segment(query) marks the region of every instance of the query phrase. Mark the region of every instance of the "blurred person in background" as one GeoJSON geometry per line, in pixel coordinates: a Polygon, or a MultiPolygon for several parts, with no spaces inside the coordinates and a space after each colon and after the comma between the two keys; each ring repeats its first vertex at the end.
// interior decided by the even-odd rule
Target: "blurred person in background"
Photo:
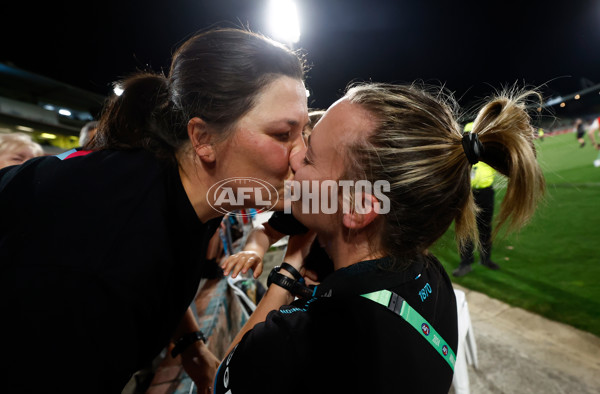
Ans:
{"type": "Polygon", "coordinates": [[[580,148],[583,148],[585,145],[584,134],[585,136],[585,127],[582,119],[581,118],[577,118],[574,125],[576,134],[576,138],[580,145],[580,148]]]}
{"type": "MultiPolygon", "coordinates": [[[[490,269],[495,270],[499,270],[500,266],[491,260],[492,242],[492,226],[494,211],[495,197],[495,193],[493,185],[495,179],[496,171],[490,166],[483,162],[478,162],[472,166],[471,175],[471,185],[475,204],[478,208],[476,216],[477,226],[478,232],[480,264],[490,269]]],[[[453,271],[453,276],[458,277],[464,276],[472,270],[472,264],[474,261],[474,254],[475,246],[473,242],[467,241],[460,252],[461,259],[458,268],[453,271]]],[[[465,125],[464,132],[466,133],[471,132],[473,125],[473,121],[465,125]]]]}
{"type": "Polygon", "coordinates": [[[520,228],[530,219],[546,187],[542,172],[536,160],[534,143],[535,133],[526,110],[531,92],[510,91],[492,99],[481,108],[470,133],[464,133],[456,120],[458,106],[452,98],[419,85],[360,84],[351,87],[343,98],[330,107],[314,129],[307,148],[291,156],[295,182],[317,183],[343,180],[388,181],[391,188],[384,193],[388,201],[361,188],[349,189],[349,195],[337,193],[339,208],[345,200],[364,202],[363,209],[338,210],[329,214],[302,209],[303,199],[292,202],[292,214],[321,240],[333,262],[335,271],[316,287],[307,290],[302,281],[307,273],[303,260],[314,235],[290,237],[284,264],[270,271],[268,291],[231,345],[219,368],[215,382],[214,393],[448,393],[453,377],[453,353],[457,348],[457,310],[452,284],[442,265],[427,249],[455,223],[458,245],[477,238],[476,207],[472,193],[470,175],[472,166],[482,160],[509,178],[508,192],[500,213],[500,224],[507,223],[512,230],[520,228]]]}
{"type": "Polygon", "coordinates": [[[600,137],[600,116],[592,121],[587,130],[588,135],[593,145],[596,149],[600,150],[600,140],[596,141],[595,134],[597,130],[599,133],[599,139],[600,137]]]}
{"type": "Polygon", "coordinates": [[[21,164],[32,158],[42,156],[44,153],[42,148],[38,143],[34,142],[29,135],[22,133],[11,133],[9,134],[0,134],[0,169],[6,167],[21,164]]]}
{"type": "Polygon", "coordinates": [[[545,135],[544,129],[540,127],[537,132],[538,132],[538,139],[543,142],[544,140],[544,133],[545,135]]]}
{"type": "MultiPolygon", "coordinates": [[[[0,171],[0,305],[3,321],[0,332],[11,361],[0,372],[4,392],[119,393],[135,371],[143,369],[173,340],[172,357],[180,356],[187,373],[197,384],[199,393],[209,393],[219,360],[207,348],[189,306],[194,299],[208,259],[209,244],[224,215],[212,207],[208,188],[231,177],[254,177],[270,183],[282,193],[285,179],[291,175],[289,154],[302,140],[302,131],[308,119],[303,57],[264,36],[241,29],[216,28],[191,36],[174,52],[169,73],[137,72],[121,81],[122,95],[112,97],[103,110],[96,134],[83,151],[75,149],[60,155],[33,159],[18,167],[0,171]]],[[[237,209],[257,207],[253,197],[237,209]]]]}
{"type": "Polygon", "coordinates": [[[97,130],[98,126],[98,121],[91,121],[89,122],[88,122],[81,128],[79,136],[79,143],[80,147],[85,147],[95,134],[97,130]]]}

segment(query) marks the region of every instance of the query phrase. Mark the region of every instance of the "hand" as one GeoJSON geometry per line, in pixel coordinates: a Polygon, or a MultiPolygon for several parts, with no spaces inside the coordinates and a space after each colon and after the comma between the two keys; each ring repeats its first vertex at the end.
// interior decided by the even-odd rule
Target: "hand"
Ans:
{"type": "Polygon", "coordinates": [[[253,269],[253,276],[255,279],[259,277],[263,270],[263,266],[262,257],[257,252],[251,251],[242,251],[229,257],[222,263],[221,267],[224,271],[225,277],[232,271],[232,278],[235,278],[241,272],[245,275],[249,269],[253,269]]]}
{"type": "Polygon", "coordinates": [[[212,391],[214,380],[220,361],[208,348],[203,341],[198,341],[186,348],[181,355],[182,364],[186,372],[197,386],[197,392],[203,394],[210,394],[212,391]]]}
{"type": "Polygon", "coordinates": [[[303,275],[306,285],[319,285],[320,283],[318,275],[314,270],[305,269],[303,275]]]}

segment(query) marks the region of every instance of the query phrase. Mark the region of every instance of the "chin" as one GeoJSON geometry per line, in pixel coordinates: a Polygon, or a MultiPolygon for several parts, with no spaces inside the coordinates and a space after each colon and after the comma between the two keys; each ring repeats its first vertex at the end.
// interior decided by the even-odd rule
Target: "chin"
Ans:
{"type": "Polygon", "coordinates": [[[294,217],[296,219],[305,226],[309,228],[310,228],[311,221],[310,218],[314,215],[308,214],[303,214],[302,211],[302,204],[296,201],[294,201],[291,206],[292,210],[292,214],[294,217]]]}
{"type": "Polygon", "coordinates": [[[278,201],[270,210],[271,211],[283,211],[284,209],[284,199],[282,195],[282,193],[280,193],[280,197],[278,201]]]}

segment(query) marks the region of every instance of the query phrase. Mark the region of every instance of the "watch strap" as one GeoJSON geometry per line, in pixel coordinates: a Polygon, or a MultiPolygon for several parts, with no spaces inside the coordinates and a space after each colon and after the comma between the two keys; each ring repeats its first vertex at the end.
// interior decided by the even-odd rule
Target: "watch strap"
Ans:
{"type": "Polygon", "coordinates": [[[300,272],[294,267],[290,264],[286,262],[282,262],[280,266],[280,268],[285,270],[289,273],[297,280],[303,283],[304,279],[300,272]]]}
{"type": "Polygon", "coordinates": [[[192,344],[200,340],[206,343],[206,338],[202,332],[203,331],[196,331],[185,334],[175,342],[175,345],[171,352],[171,356],[174,358],[181,353],[188,347],[192,344]]]}
{"type": "Polygon", "coordinates": [[[278,266],[273,269],[269,275],[267,282],[267,286],[270,286],[271,284],[275,284],[283,288],[288,291],[293,295],[297,297],[303,298],[312,297],[314,289],[300,282],[286,276],[278,272],[282,268],[278,266]]]}

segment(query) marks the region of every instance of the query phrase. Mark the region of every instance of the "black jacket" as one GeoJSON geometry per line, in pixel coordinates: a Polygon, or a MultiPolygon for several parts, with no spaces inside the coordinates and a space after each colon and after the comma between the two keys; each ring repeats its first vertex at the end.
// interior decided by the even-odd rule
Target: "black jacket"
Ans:
{"type": "Polygon", "coordinates": [[[198,218],[183,188],[176,165],[160,161],[147,152],[100,151],[64,160],[53,157],[42,157],[0,171],[0,306],[3,315],[2,338],[10,338],[5,355],[10,355],[10,367],[2,369],[2,381],[29,392],[54,392],[119,393],[132,373],[148,365],[168,342],[182,316],[194,297],[205,266],[206,245],[220,223],[220,217],[203,224],[198,218]]]}
{"type": "Polygon", "coordinates": [[[401,296],[430,323],[456,353],[457,347],[457,318],[456,301],[451,283],[439,261],[431,256],[416,259],[409,269],[399,272],[390,270],[390,258],[366,261],[336,271],[328,276],[316,289],[313,298],[298,301],[270,313],[264,323],[260,323],[247,333],[235,349],[220,366],[215,383],[215,393],[284,393],[447,393],[451,385],[453,373],[450,366],[429,342],[403,319],[383,306],[360,295],[387,288],[401,296]]]}

